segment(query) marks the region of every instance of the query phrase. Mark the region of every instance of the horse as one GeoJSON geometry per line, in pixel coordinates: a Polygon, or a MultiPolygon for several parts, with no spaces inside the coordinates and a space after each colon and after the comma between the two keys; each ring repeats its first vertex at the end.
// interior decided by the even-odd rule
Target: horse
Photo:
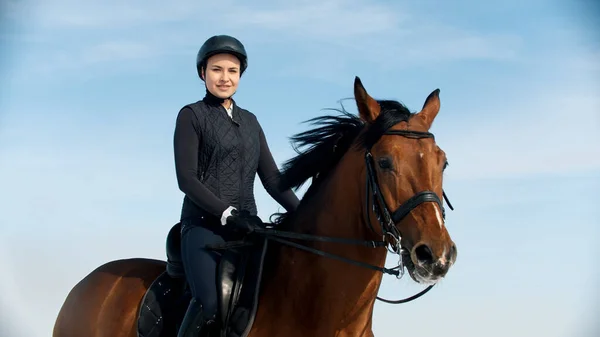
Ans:
{"type": "MultiPolygon", "coordinates": [[[[448,164],[446,154],[436,143],[430,128],[440,109],[439,88],[428,95],[421,111],[414,113],[398,101],[373,99],[358,77],[354,78],[354,93],[358,114],[354,115],[342,110],[342,114],[316,117],[310,120],[316,127],[291,137],[298,155],[284,163],[281,174],[282,188],[298,188],[310,180],[310,185],[296,210],[272,215],[270,222],[252,233],[213,248],[222,252],[216,284],[219,288],[219,328],[210,334],[221,337],[312,336],[373,337],[372,324],[373,309],[377,299],[393,303],[404,303],[378,298],[378,292],[384,273],[402,277],[405,269],[413,280],[429,289],[445,277],[457,258],[457,249],[445,225],[444,201],[452,208],[443,189],[443,174],[448,164]],[[398,254],[399,264],[396,268],[384,268],[387,254],[398,254]]],[[[142,258],[134,258],[111,261],[99,266],[76,284],[67,296],[58,314],[53,331],[53,337],[141,337],[174,336],[190,298],[180,259],[178,222],[168,233],[166,247],[167,261],[142,258]]]]}

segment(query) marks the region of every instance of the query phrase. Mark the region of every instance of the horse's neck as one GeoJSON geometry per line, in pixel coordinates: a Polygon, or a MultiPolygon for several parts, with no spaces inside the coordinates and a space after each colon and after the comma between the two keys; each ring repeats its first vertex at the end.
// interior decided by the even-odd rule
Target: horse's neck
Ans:
{"type": "MultiPolygon", "coordinates": [[[[271,292],[269,301],[280,302],[271,308],[285,316],[288,309],[296,305],[300,307],[289,314],[298,316],[299,322],[328,325],[334,329],[345,327],[351,329],[364,329],[370,325],[373,305],[381,280],[382,274],[376,271],[294,248],[284,247],[281,253],[282,259],[272,286],[281,290],[276,294],[271,292]],[[286,299],[282,304],[279,296],[286,299]]],[[[302,219],[298,219],[298,226],[306,228],[305,232],[317,235],[365,240],[372,240],[374,236],[367,226],[363,223],[361,197],[363,189],[359,184],[360,169],[350,162],[359,159],[348,156],[338,167],[334,176],[323,186],[319,196],[315,196],[313,205],[308,205],[300,212],[305,212],[308,207],[316,210],[309,213],[302,213],[302,219]]],[[[379,266],[384,266],[386,253],[386,249],[326,242],[313,242],[306,244],[314,248],[352,260],[379,266]]]]}
{"type": "MultiPolygon", "coordinates": [[[[364,222],[364,213],[365,209],[364,200],[365,193],[364,170],[361,170],[362,165],[356,165],[361,159],[360,154],[350,153],[340,163],[339,168],[328,183],[327,188],[323,189],[322,195],[315,200],[321,200],[321,205],[312,217],[311,232],[316,235],[363,240],[380,240],[364,222]]],[[[353,245],[318,242],[314,244],[317,249],[332,253],[352,260],[380,266],[385,262],[386,250],[382,248],[374,248],[361,245],[353,245]]],[[[349,277],[357,277],[363,279],[363,285],[359,290],[361,296],[368,296],[376,293],[376,289],[367,286],[375,280],[381,280],[381,273],[366,268],[353,265],[324,257],[319,257],[318,261],[329,268],[339,268],[336,274],[340,280],[345,280],[349,277]]],[[[340,283],[333,283],[332,287],[340,288],[340,283]]],[[[321,277],[323,271],[317,271],[321,277]]]]}
{"type": "MultiPolygon", "coordinates": [[[[364,165],[355,164],[363,159],[360,153],[351,152],[342,159],[334,173],[330,179],[314,199],[313,205],[307,207],[316,211],[302,214],[303,218],[302,223],[312,233],[318,235],[349,238],[363,240],[380,240],[381,238],[373,233],[368,225],[364,223],[365,199],[365,172],[364,165]]],[[[356,246],[338,246],[340,253],[347,254],[355,251],[362,255],[357,258],[362,259],[370,257],[374,259],[383,258],[381,254],[375,254],[377,250],[356,246]]],[[[331,243],[317,243],[323,248],[333,248],[331,243]]],[[[379,249],[385,256],[385,249],[379,249]]]]}

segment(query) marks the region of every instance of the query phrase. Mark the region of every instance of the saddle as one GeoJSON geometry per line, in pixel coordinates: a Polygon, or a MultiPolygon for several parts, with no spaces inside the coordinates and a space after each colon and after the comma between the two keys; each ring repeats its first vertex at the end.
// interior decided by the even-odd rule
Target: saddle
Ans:
{"type": "MultiPolygon", "coordinates": [[[[267,240],[259,238],[254,238],[243,246],[221,250],[222,256],[216,274],[216,280],[219,312],[217,318],[221,327],[220,337],[245,337],[252,326],[258,304],[258,298],[263,268],[264,259],[267,248],[267,240]]],[[[181,244],[180,240],[181,224],[177,223],[169,231],[166,242],[166,255],[167,259],[166,270],[155,282],[148,291],[149,293],[153,288],[164,292],[165,284],[170,282],[174,284],[185,285],[185,272],[181,258],[181,244]]],[[[179,300],[177,306],[184,305],[181,315],[183,315],[188,302],[184,300],[179,300]]],[[[173,306],[175,302],[171,299],[168,303],[173,306]]],[[[172,308],[178,312],[183,308],[172,308]]],[[[161,312],[165,312],[169,308],[162,308],[161,312]]],[[[156,302],[156,296],[152,296],[153,300],[156,302]]],[[[188,292],[186,299],[190,296],[188,292]]]]}

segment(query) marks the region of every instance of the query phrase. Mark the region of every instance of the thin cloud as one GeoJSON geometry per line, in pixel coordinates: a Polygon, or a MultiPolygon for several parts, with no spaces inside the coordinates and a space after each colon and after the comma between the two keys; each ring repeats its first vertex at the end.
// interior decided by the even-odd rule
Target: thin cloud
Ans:
{"type": "MultiPolygon", "coordinates": [[[[424,16],[406,5],[376,4],[361,0],[344,1],[326,0],[327,1],[272,2],[251,7],[231,2],[228,11],[218,11],[209,4],[187,1],[170,4],[153,1],[140,3],[59,1],[35,2],[27,7],[34,17],[39,34],[45,36],[45,43],[30,41],[37,53],[44,52],[47,63],[27,62],[39,68],[23,70],[52,76],[53,72],[68,70],[75,71],[96,65],[152,58],[147,66],[158,66],[167,54],[189,52],[214,30],[211,25],[227,22],[227,31],[240,36],[250,45],[266,45],[271,38],[291,46],[288,50],[301,49],[305,57],[298,57],[293,66],[283,65],[281,74],[288,76],[299,73],[301,69],[311,69],[324,54],[336,55],[340,71],[361,60],[380,65],[382,59],[395,60],[387,66],[393,68],[409,67],[427,62],[472,58],[479,59],[508,59],[518,55],[521,43],[519,37],[508,35],[493,35],[460,29],[441,23],[422,23],[419,18],[424,16]],[[54,37],[57,32],[70,35],[69,43],[57,41],[54,37]]],[[[311,77],[309,72],[301,72],[311,77]]]]}
{"type": "MultiPolygon", "coordinates": [[[[0,335],[4,336],[19,337],[32,336],[35,325],[29,324],[31,316],[29,310],[31,306],[24,303],[22,293],[22,284],[18,282],[17,277],[5,273],[5,277],[0,278],[0,289],[2,289],[2,295],[0,298],[0,335]]],[[[0,238],[0,270],[7,271],[11,271],[18,270],[14,259],[10,259],[15,255],[13,250],[11,253],[11,242],[6,234],[0,229],[0,233],[4,234],[0,238]]],[[[24,261],[24,265],[31,264],[24,261]]],[[[27,289],[36,289],[34,287],[27,289]]],[[[15,238],[14,242],[19,239],[15,238]]],[[[35,275],[32,279],[36,279],[35,275]]]]}
{"type": "Polygon", "coordinates": [[[92,30],[96,29],[117,31],[126,28],[132,28],[144,25],[152,25],[177,22],[183,20],[197,17],[214,6],[196,1],[180,1],[172,3],[153,0],[137,0],[125,2],[117,1],[90,1],[84,2],[73,0],[56,0],[44,1],[36,0],[19,2],[13,1],[11,8],[12,18],[17,19],[25,13],[35,18],[35,22],[40,28],[54,30],[66,30],[77,29],[92,30]]]}
{"type": "Polygon", "coordinates": [[[530,96],[528,100],[516,99],[513,104],[502,104],[503,111],[488,110],[489,121],[476,121],[477,125],[462,124],[458,129],[451,124],[435,127],[444,134],[444,140],[440,145],[448,154],[451,164],[447,174],[452,179],[470,180],[481,178],[498,178],[531,175],[550,174],[568,174],[600,170],[600,117],[597,112],[600,111],[600,99],[594,96],[592,90],[585,92],[560,93],[543,92],[530,96]],[[505,111],[512,111],[508,117],[505,111]]]}
{"type": "Polygon", "coordinates": [[[24,5],[22,1],[14,0],[7,0],[0,2],[0,18],[3,24],[6,20],[13,20],[18,19],[19,16],[23,14],[24,5]]]}
{"type": "MultiPolygon", "coordinates": [[[[125,62],[129,62],[130,70],[140,67],[140,63],[130,61],[138,61],[142,59],[155,59],[157,55],[161,55],[164,51],[157,46],[135,41],[123,41],[114,40],[91,45],[77,50],[68,51],[62,50],[57,50],[48,54],[45,58],[47,62],[31,62],[39,56],[35,55],[26,56],[30,61],[28,66],[30,71],[41,75],[45,74],[52,77],[57,70],[77,72],[84,69],[92,69],[96,66],[103,66],[107,63],[117,63],[121,64],[120,70],[125,62]]],[[[77,76],[82,76],[85,74],[80,74],[77,76]]],[[[105,68],[102,72],[106,72],[105,68]]]]}
{"type": "Polygon", "coordinates": [[[595,50],[588,52],[582,52],[572,56],[565,60],[565,66],[574,71],[578,71],[587,75],[597,76],[600,71],[600,50],[595,50]]]}
{"type": "Polygon", "coordinates": [[[276,34],[284,39],[293,38],[304,41],[321,42],[316,48],[306,48],[309,54],[312,49],[315,57],[324,53],[337,53],[349,58],[357,57],[379,62],[383,59],[393,59],[395,64],[400,62],[405,63],[429,62],[435,60],[474,58],[499,59],[513,58],[517,55],[521,44],[521,37],[505,34],[489,34],[461,29],[440,22],[424,24],[421,19],[424,13],[417,12],[408,6],[375,4],[359,0],[349,1],[330,0],[316,4],[312,2],[294,3],[286,3],[274,8],[262,8],[238,6],[233,12],[225,15],[234,26],[263,30],[265,35],[276,34]]]}
{"type": "Polygon", "coordinates": [[[248,6],[236,6],[232,12],[224,14],[227,21],[238,26],[260,28],[304,38],[319,39],[335,43],[335,39],[351,39],[372,36],[372,34],[384,34],[389,31],[397,29],[400,23],[407,18],[407,14],[402,14],[390,6],[357,0],[346,1],[334,0],[324,1],[304,1],[291,3],[287,2],[280,5],[262,9],[248,6]]]}
{"type": "Polygon", "coordinates": [[[116,40],[97,44],[81,51],[79,64],[76,64],[79,68],[103,64],[109,62],[117,62],[138,61],[144,59],[154,60],[157,55],[162,55],[163,51],[158,46],[146,43],[142,43],[134,41],[121,41],[116,40]]]}

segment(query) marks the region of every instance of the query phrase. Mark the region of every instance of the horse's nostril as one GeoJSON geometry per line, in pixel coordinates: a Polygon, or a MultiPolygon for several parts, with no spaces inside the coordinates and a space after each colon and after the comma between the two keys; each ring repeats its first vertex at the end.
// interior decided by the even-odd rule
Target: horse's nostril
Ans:
{"type": "Polygon", "coordinates": [[[420,262],[424,263],[429,264],[433,263],[433,254],[431,250],[427,245],[423,244],[418,246],[415,249],[415,253],[416,257],[420,262]]]}

